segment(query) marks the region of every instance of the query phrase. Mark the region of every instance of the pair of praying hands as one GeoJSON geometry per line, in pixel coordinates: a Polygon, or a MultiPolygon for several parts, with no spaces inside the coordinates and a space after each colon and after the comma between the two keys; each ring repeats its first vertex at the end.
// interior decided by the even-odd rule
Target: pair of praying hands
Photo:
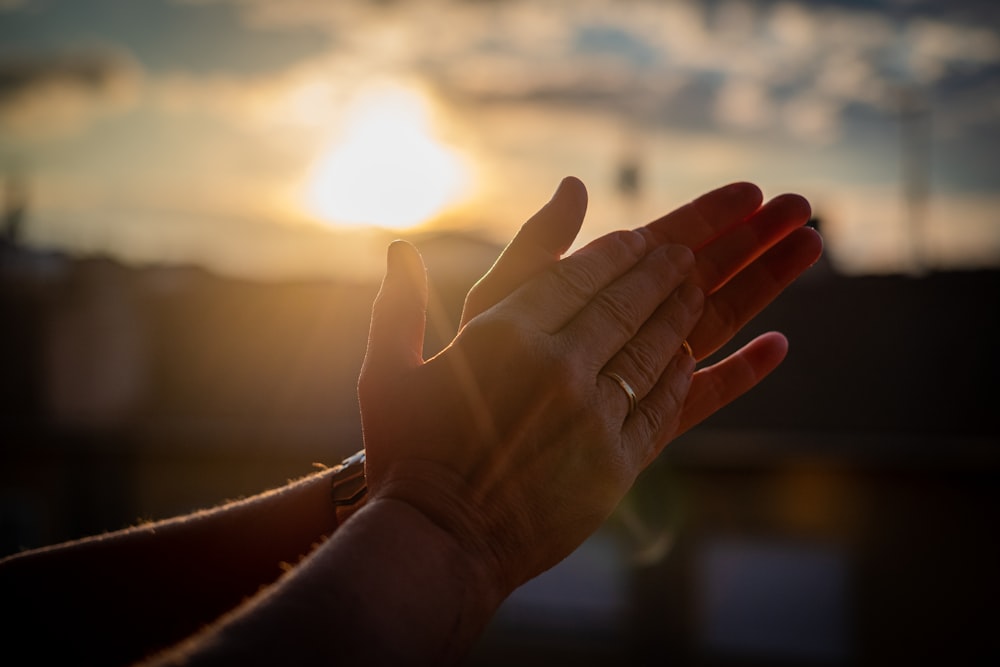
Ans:
{"type": "Polygon", "coordinates": [[[461,551],[485,566],[499,598],[564,558],[606,519],[637,477],[667,443],[756,385],[784,359],[788,342],[778,333],[765,334],[716,364],[696,370],[696,361],[713,353],[820,256],[822,244],[817,232],[805,226],[811,209],[802,196],[782,195],[763,205],[759,188],[740,182],[709,193],[638,230],[612,232],[560,260],[581,227],[588,197],[581,181],[567,177],[550,202],[524,225],[493,267],[468,293],[458,335],[443,351],[425,362],[421,354],[427,293],[423,263],[413,246],[398,241],[389,248],[387,273],[373,310],[369,345],[359,385],[371,502],[389,498],[414,508],[456,541],[461,551]]]}

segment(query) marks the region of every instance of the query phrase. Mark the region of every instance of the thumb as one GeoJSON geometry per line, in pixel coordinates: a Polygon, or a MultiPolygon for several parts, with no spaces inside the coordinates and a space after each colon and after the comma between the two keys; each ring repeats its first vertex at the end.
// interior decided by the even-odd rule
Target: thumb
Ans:
{"type": "Polygon", "coordinates": [[[572,245],[582,225],[587,207],[587,192],[583,183],[574,177],[567,177],[562,180],[552,198],[524,224],[487,274],[480,279],[467,296],[461,320],[461,326],[502,300],[519,286],[556,261],[572,245]]]}
{"type": "Polygon", "coordinates": [[[423,361],[422,351],[425,330],[428,293],[426,271],[418,250],[408,242],[398,240],[390,244],[387,253],[387,270],[378,294],[373,305],[367,349],[362,371],[362,383],[373,376],[382,377],[386,374],[394,374],[420,365],[423,361]]]}

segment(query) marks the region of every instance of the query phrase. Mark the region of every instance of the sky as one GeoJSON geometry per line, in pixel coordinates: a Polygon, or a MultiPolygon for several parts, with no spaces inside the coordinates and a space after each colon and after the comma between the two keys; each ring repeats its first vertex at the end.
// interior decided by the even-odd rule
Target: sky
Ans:
{"type": "Polygon", "coordinates": [[[811,200],[833,265],[851,274],[973,269],[1000,264],[1000,4],[989,0],[692,1],[688,0],[425,0],[418,2],[340,0],[0,0],[0,176],[28,199],[23,242],[41,249],[108,255],[133,263],[195,263],[225,274],[264,279],[372,276],[382,271],[385,235],[407,237],[457,230],[502,243],[549,197],[563,175],[577,175],[589,186],[590,206],[580,243],[613,229],[642,224],[714,187],[736,180],[754,181],[770,196],[797,191],[811,200]]]}

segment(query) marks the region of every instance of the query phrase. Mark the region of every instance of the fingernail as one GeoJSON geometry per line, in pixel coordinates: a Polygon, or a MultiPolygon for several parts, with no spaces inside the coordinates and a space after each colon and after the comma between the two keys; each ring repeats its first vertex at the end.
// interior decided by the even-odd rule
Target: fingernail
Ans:
{"type": "Polygon", "coordinates": [[[587,195],[585,187],[578,178],[571,176],[566,176],[561,180],[549,201],[551,202],[566,196],[572,197],[576,200],[576,204],[585,208],[587,203],[587,195]]]}
{"type": "Polygon", "coordinates": [[[391,269],[403,260],[403,253],[407,250],[402,246],[405,246],[407,242],[400,239],[395,239],[389,245],[386,254],[386,261],[387,271],[391,269]]]}
{"type": "Polygon", "coordinates": [[[676,364],[677,362],[678,371],[683,374],[689,376],[693,374],[696,368],[697,362],[692,356],[688,355],[682,350],[678,352],[676,364]]]}
{"type": "Polygon", "coordinates": [[[683,305],[690,311],[696,311],[701,308],[704,300],[704,294],[701,289],[689,283],[684,283],[678,290],[678,298],[683,305]]]}
{"type": "Polygon", "coordinates": [[[387,274],[408,274],[412,277],[421,275],[426,271],[419,253],[414,246],[404,240],[398,239],[389,244],[387,251],[387,274]]]}
{"type": "Polygon", "coordinates": [[[677,269],[681,271],[687,271],[694,265],[694,256],[692,252],[688,247],[680,245],[672,245],[667,247],[666,254],[667,260],[674,264],[677,269]]]}
{"type": "Polygon", "coordinates": [[[556,188],[550,199],[550,201],[557,199],[561,194],[565,188],[569,177],[564,177],[559,183],[556,188]]]}
{"type": "Polygon", "coordinates": [[[637,231],[623,231],[621,234],[621,238],[624,243],[637,254],[641,254],[645,252],[647,245],[646,239],[644,235],[637,231]]]}

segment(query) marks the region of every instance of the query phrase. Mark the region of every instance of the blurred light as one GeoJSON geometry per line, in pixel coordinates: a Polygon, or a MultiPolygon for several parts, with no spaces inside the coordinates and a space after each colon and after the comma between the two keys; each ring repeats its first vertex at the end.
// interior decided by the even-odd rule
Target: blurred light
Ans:
{"type": "Polygon", "coordinates": [[[368,90],[357,98],[349,111],[345,131],[342,137],[322,155],[313,168],[306,195],[306,205],[309,211],[325,222],[337,224],[372,225],[396,228],[406,228],[425,222],[456,202],[464,194],[468,180],[467,169],[456,153],[434,136],[429,117],[427,100],[414,91],[397,86],[383,87],[368,90]]]}
{"type": "Polygon", "coordinates": [[[719,538],[705,543],[698,584],[699,606],[702,611],[701,640],[705,649],[716,654],[751,656],[770,662],[840,663],[850,656],[847,619],[849,605],[848,592],[850,574],[845,554],[834,548],[818,545],[719,538]]]}

